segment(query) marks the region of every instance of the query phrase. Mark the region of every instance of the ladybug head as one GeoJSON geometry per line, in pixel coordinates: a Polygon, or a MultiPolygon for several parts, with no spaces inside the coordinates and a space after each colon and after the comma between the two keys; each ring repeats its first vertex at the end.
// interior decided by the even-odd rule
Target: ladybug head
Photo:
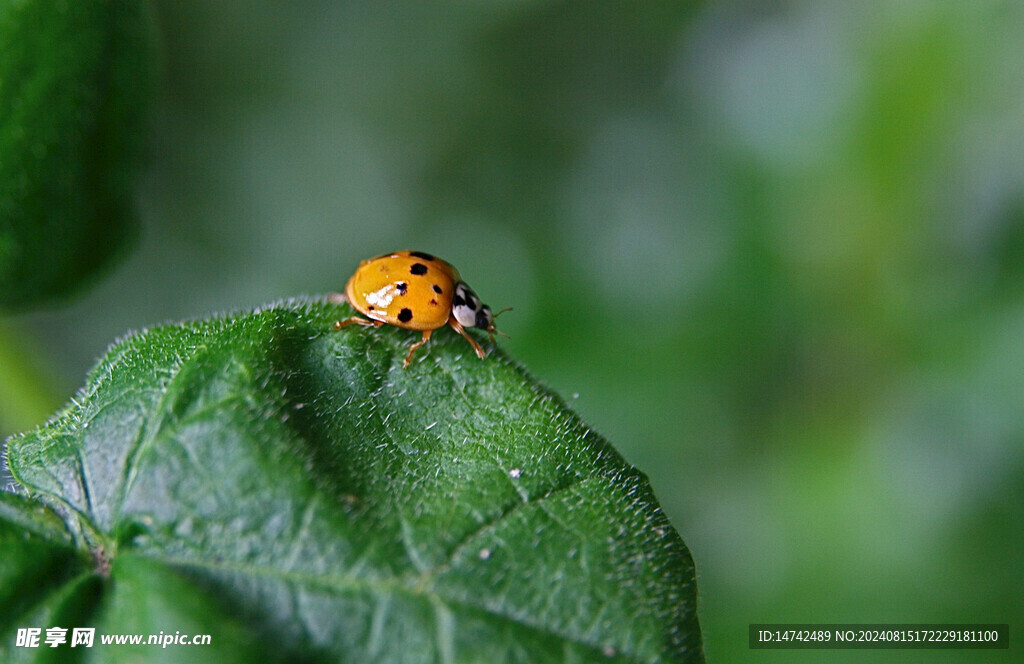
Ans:
{"type": "Polygon", "coordinates": [[[501,334],[496,328],[494,324],[495,315],[487,305],[483,304],[477,295],[464,282],[458,282],[456,286],[452,306],[452,314],[463,327],[473,327],[487,331],[492,339],[495,332],[501,334]]]}

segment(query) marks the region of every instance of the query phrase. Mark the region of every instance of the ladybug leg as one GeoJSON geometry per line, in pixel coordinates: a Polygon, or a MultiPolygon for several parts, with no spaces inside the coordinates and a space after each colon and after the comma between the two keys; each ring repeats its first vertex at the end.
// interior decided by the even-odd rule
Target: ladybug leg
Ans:
{"type": "Polygon", "coordinates": [[[477,355],[481,360],[485,359],[486,355],[482,348],[479,345],[466,331],[454,316],[449,318],[449,325],[456,331],[466,339],[473,348],[477,355]]]}
{"type": "Polygon", "coordinates": [[[422,336],[422,338],[411,346],[409,351],[403,363],[403,369],[408,367],[416,350],[427,342],[430,338],[432,330],[424,330],[422,336]]]}
{"type": "Polygon", "coordinates": [[[347,319],[337,321],[334,325],[334,330],[339,330],[349,325],[354,324],[377,327],[383,326],[383,321],[374,321],[365,319],[358,316],[354,316],[347,319]]]}

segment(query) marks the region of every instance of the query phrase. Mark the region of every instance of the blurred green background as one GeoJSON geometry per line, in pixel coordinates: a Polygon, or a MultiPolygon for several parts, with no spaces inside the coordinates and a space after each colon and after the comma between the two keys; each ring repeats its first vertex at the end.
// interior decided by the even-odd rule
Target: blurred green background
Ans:
{"type": "MultiPolygon", "coordinates": [[[[830,652],[748,651],[747,624],[755,622],[1007,622],[1018,629],[1024,617],[1024,4],[1010,1],[731,2],[220,2],[156,1],[163,84],[155,108],[148,170],[138,197],[143,230],[135,250],[83,295],[53,308],[0,319],[0,435],[35,426],[68,398],[109,343],[130,329],[258,305],[289,296],[340,290],[360,259],[396,248],[423,249],[449,259],[492,308],[515,307],[498,321],[511,338],[498,342],[646,473],[697,562],[702,625],[709,662],[824,661],[830,652]]],[[[843,661],[1012,661],[1012,651],[843,652],[843,661]]]]}

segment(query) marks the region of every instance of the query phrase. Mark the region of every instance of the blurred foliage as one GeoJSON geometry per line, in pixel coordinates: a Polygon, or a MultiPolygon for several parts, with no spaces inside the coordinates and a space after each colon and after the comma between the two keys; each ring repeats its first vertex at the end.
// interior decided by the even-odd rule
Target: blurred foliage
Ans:
{"type": "Polygon", "coordinates": [[[73,2],[5,2],[0,5],[0,307],[8,309],[33,305],[78,289],[131,239],[135,225],[133,199],[144,135],[145,111],[152,93],[152,28],[148,2],[141,0],[77,0],[73,2]]]}
{"type": "MultiPolygon", "coordinates": [[[[1024,76],[1024,6],[1013,1],[693,3],[337,3],[324,1],[287,5],[265,2],[157,2],[167,80],[153,138],[154,164],[140,195],[146,236],[128,264],[80,302],[58,311],[20,316],[7,321],[37,338],[70,392],[108,341],[129,328],[297,295],[340,289],[359,259],[396,248],[419,248],[452,261],[491,307],[515,306],[502,320],[502,346],[555,389],[644,471],[695,556],[707,653],[710,661],[750,662],[745,626],[760,621],[954,621],[1022,623],[1024,600],[1017,587],[1024,560],[1024,350],[1024,76]]],[[[757,661],[820,661],[817,653],[756,653],[757,661]]],[[[907,661],[905,652],[845,653],[851,661],[907,661]]],[[[929,661],[958,661],[959,652],[928,652],[929,661]]],[[[1006,661],[1010,653],[978,652],[978,661],[1006,661]]]]}

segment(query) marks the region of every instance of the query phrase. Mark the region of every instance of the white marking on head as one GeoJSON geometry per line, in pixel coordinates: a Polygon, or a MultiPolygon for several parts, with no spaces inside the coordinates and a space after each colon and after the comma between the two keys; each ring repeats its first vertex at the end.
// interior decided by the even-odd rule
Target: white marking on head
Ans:
{"type": "Polygon", "coordinates": [[[476,327],[477,312],[480,306],[480,300],[470,288],[461,282],[456,285],[455,294],[453,300],[453,308],[452,312],[457,321],[464,327],[476,327]]]}

